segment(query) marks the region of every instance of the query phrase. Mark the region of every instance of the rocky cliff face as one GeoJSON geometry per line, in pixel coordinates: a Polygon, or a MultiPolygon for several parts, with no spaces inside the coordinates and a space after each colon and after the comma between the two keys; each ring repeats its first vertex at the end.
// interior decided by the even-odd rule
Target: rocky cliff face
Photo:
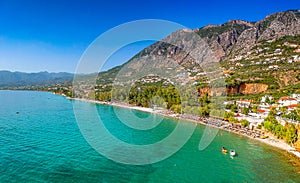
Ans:
{"type": "Polygon", "coordinates": [[[227,95],[228,94],[238,94],[239,92],[239,86],[235,87],[230,87],[226,88],[227,95]]]}
{"type": "Polygon", "coordinates": [[[256,94],[266,91],[268,89],[268,85],[264,84],[256,83],[244,83],[242,84],[241,84],[239,88],[239,92],[243,94],[256,94]]]}
{"type": "MultiPolygon", "coordinates": [[[[268,85],[259,83],[242,83],[241,85],[234,87],[226,88],[226,93],[229,94],[240,94],[238,93],[245,94],[257,94],[263,92],[264,92],[268,89],[268,85]]],[[[220,95],[222,91],[221,88],[216,88],[210,89],[209,87],[205,87],[205,88],[200,89],[200,97],[201,97],[205,94],[203,93],[207,93],[211,96],[213,96],[213,94],[220,95]]]]}
{"type": "Polygon", "coordinates": [[[281,12],[268,16],[263,20],[257,22],[251,27],[242,32],[237,41],[233,50],[235,56],[246,52],[250,50],[254,45],[260,41],[266,40],[269,41],[273,41],[278,39],[284,36],[294,36],[300,34],[300,23],[299,10],[295,11],[281,12]],[[237,50],[241,49],[242,48],[241,52],[237,53],[237,50]]]}
{"type": "Polygon", "coordinates": [[[218,59],[221,60],[225,59],[226,57],[237,43],[240,36],[244,31],[254,26],[253,24],[248,22],[239,20],[234,20],[236,21],[230,21],[224,24],[218,26],[210,27],[205,27],[196,31],[196,33],[206,40],[215,54],[218,59]]]}
{"type": "Polygon", "coordinates": [[[260,41],[264,40],[273,41],[278,39],[284,36],[294,36],[300,34],[300,16],[299,10],[293,11],[281,12],[268,16],[263,20],[253,23],[238,20],[234,21],[229,21],[228,23],[213,27],[209,26],[195,31],[202,37],[206,38],[212,49],[220,60],[224,60],[230,56],[238,56],[247,52],[260,41]]]}
{"type": "MultiPolygon", "coordinates": [[[[269,41],[273,41],[282,37],[288,35],[292,36],[300,34],[300,10],[296,10],[294,11],[281,12],[271,15],[267,16],[265,19],[254,23],[249,22],[240,20],[233,20],[221,25],[209,25],[202,28],[193,30],[197,34],[204,40],[205,40],[219,61],[225,60],[230,57],[237,56],[244,53],[248,51],[260,41],[265,40],[269,41]]],[[[162,42],[157,42],[140,52],[136,57],[152,54],[153,55],[167,55],[168,58],[175,58],[176,60],[184,62],[185,54],[181,53],[179,48],[162,42]]],[[[175,37],[176,32],[168,36],[169,39],[175,37]]]]}

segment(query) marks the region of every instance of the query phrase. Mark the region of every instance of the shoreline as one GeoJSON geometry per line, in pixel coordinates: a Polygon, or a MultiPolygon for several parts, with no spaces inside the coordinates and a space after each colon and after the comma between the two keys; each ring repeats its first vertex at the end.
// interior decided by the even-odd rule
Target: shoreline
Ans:
{"type": "Polygon", "coordinates": [[[295,156],[300,159],[300,152],[296,151],[296,149],[292,147],[288,144],[282,140],[278,139],[272,135],[269,135],[269,137],[265,139],[263,139],[259,137],[253,137],[239,131],[229,130],[231,129],[225,128],[223,127],[231,125],[230,123],[222,120],[215,120],[219,122],[216,122],[211,124],[207,122],[211,118],[202,118],[190,115],[191,116],[185,116],[178,114],[176,114],[168,110],[155,110],[151,108],[148,108],[136,106],[128,104],[125,104],[113,102],[106,102],[80,98],[74,98],[66,97],[67,99],[72,100],[80,101],[90,103],[97,104],[114,106],[126,109],[142,111],[143,112],[147,112],[149,113],[162,115],[166,117],[181,119],[202,125],[220,129],[221,130],[238,135],[252,139],[265,144],[285,151],[295,156]],[[191,119],[193,117],[196,119],[191,119]],[[214,124],[219,124],[217,125],[212,125],[214,124]],[[222,124],[224,125],[219,125],[222,124]]]}

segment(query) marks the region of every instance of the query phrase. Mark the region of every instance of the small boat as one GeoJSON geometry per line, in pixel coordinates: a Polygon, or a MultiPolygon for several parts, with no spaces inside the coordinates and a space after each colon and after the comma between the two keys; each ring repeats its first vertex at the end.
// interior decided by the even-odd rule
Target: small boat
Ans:
{"type": "Polygon", "coordinates": [[[224,148],[223,146],[221,151],[224,153],[227,153],[228,151],[229,150],[225,149],[225,146],[224,148]]]}
{"type": "Polygon", "coordinates": [[[261,139],[265,139],[269,137],[265,135],[264,136],[260,136],[261,139]]]}
{"type": "Polygon", "coordinates": [[[236,154],[235,150],[230,150],[230,156],[233,156],[231,157],[236,156],[236,154]]]}

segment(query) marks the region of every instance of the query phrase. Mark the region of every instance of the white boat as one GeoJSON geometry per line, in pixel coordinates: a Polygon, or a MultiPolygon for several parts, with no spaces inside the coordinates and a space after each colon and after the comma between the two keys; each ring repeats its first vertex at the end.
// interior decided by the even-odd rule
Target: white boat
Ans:
{"type": "Polygon", "coordinates": [[[236,156],[236,154],[235,150],[230,150],[230,156],[236,156]]]}

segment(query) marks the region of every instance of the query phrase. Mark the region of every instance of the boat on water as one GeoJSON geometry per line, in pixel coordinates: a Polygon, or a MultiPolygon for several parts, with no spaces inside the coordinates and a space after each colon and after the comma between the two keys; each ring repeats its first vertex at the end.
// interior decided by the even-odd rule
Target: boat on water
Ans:
{"type": "Polygon", "coordinates": [[[223,146],[221,151],[224,153],[227,153],[229,151],[224,147],[223,146]]]}
{"type": "Polygon", "coordinates": [[[231,157],[236,156],[236,154],[235,150],[230,150],[230,156],[233,156],[231,157]]]}

